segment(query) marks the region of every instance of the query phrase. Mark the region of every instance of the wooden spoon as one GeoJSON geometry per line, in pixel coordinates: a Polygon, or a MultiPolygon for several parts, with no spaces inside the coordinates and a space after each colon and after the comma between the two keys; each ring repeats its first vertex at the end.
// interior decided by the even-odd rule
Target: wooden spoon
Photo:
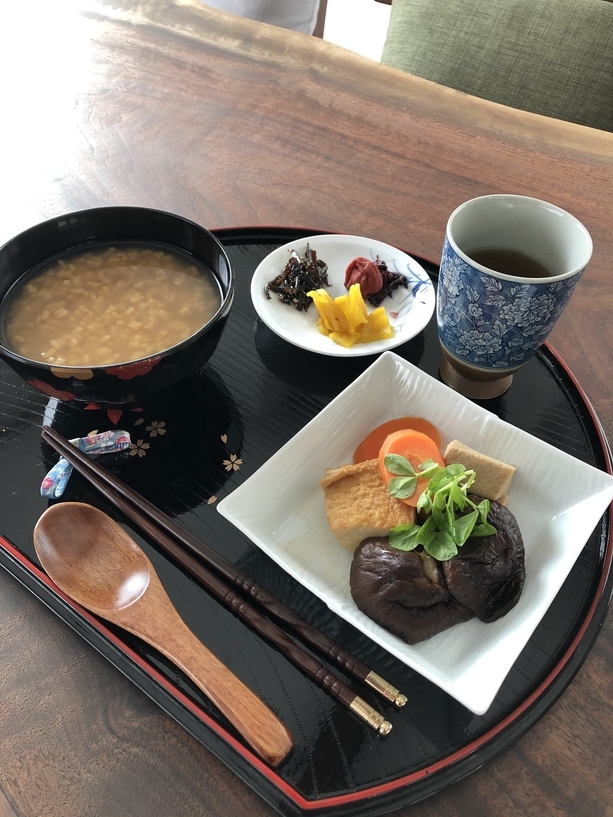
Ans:
{"type": "Polygon", "coordinates": [[[180,618],[147,556],[122,528],[101,510],[83,503],[65,502],[47,508],[34,528],[34,545],[42,566],[53,581],[68,595],[88,610],[138,636],[174,662],[210,699],[259,755],[272,766],[276,766],[292,748],[292,739],[287,729],[268,707],[201,643],[180,618]]]}

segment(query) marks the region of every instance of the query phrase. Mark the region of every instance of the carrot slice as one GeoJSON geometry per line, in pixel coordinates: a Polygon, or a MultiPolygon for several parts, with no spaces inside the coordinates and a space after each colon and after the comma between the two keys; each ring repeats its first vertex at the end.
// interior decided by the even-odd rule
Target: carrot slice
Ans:
{"type": "Polygon", "coordinates": [[[372,459],[377,459],[382,445],[388,435],[401,430],[412,429],[422,432],[432,439],[439,450],[441,446],[441,437],[435,426],[423,418],[417,417],[401,417],[387,421],[371,431],[355,450],[353,457],[354,464],[372,459]]]}
{"type": "MultiPolygon", "coordinates": [[[[390,480],[398,476],[389,472],[385,465],[385,457],[391,454],[397,454],[408,460],[415,470],[419,473],[418,466],[430,459],[444,468],[445,463],[437,445],[432,439],[422,432],[412,429],[404,429],[388,435],[380,449],[378,457],[380,473],[385,484],[389,485],[390,480]]],[[[409,498],[399,500],[410,506],[416,506],[419,498],[428,484],[428,478],[418,478],[415,491],[409,498]]]]}

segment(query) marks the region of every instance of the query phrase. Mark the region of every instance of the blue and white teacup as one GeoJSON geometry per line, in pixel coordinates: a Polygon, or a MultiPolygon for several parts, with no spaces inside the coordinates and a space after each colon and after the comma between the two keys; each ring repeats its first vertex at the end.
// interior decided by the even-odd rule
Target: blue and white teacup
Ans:
{"type": "Polygon", "coordinates": [[[437,301],[438,333],[444,356],[440,369],[442,380],[468,397],[486,398],[499,396],[510,387],[513,373],[532,357],[547,337],[566,306],[592,254],[592,240],[586,228],[569,213],[549,203],[529,197],[513,195],[491,195],[470,200],[459,206],[449,218],[441,262],[437,301]]]}

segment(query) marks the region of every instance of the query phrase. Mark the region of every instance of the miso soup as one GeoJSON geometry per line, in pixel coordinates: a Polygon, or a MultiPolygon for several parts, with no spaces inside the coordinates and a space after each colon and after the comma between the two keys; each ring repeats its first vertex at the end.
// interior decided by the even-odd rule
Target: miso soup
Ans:
{"type": "Polygon", "coordinates": [[[16,284],[3,305],[4,340],[9,349],[27,358],[57,366],[110,366],[154,355],[186,339],[203,327],[216,313],[221,303],[220,287],[210,272],[179,252],[149,244],[109,246],[78,251],[61,257],[16,284]]]}

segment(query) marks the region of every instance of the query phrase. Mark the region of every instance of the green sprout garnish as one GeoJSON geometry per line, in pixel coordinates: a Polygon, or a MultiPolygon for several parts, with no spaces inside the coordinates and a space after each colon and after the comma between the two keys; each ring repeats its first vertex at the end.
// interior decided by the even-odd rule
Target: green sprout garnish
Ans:
{"type": "Polygon", "coordinates": [[[406,524],[397,526],[390,531],[389,540],[391,546],[399,550],[410,551],[421,545],[428,554],[441,562],[456,556],[459,548],[471,537],[480,537],[496,534],[496,528],[486,521],[491,505],[487,498],[476,504],[466,495],[475,478],[475,470],[467,470],[462,464],[451,464],[442,468],[431,459],[421,464],[416,471],[408,460],[400,455],[393,454],[385,457],[385,465],[388,471],[395,475],[388,484],[389,493],[399,499],[406,499],[415,493],[418,478],[428,477],[428,483],[417,503],[417,511],[429,515],[423,524],[406,524]],[[465,513],[467,507],[473,509],[465,513]]]}

